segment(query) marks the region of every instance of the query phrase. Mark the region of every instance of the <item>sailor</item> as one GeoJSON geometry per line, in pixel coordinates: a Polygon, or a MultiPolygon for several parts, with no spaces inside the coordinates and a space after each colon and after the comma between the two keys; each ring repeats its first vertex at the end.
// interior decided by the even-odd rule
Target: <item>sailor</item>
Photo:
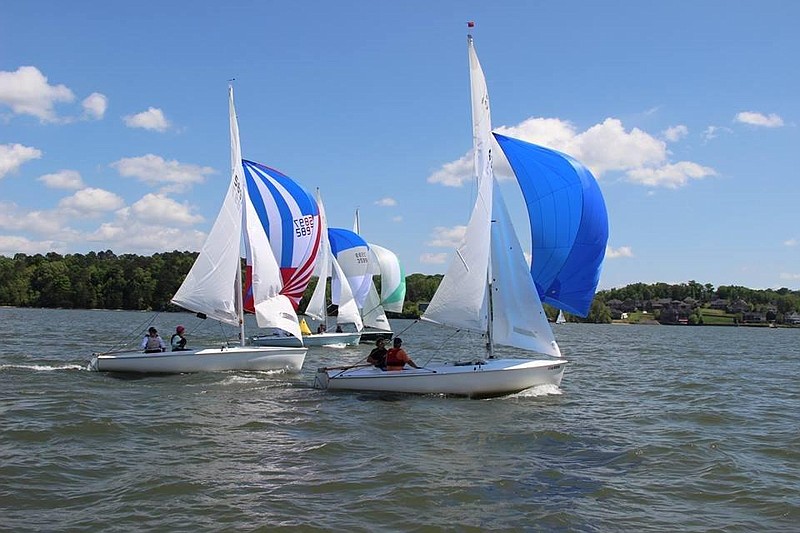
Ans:
{"type": "Polygon", "coordinates": [[[414,368],[419,368],[402,348],[402,339],[396,336],[393,341],[393,347],[387,351],[386,360],[387,370],[403,370],[406,363],[407,364],[414,368]]]}
{"type": "Polygon", "coordinates": [[[144,353],[154,353],[166,351],[166,344],[163,339],[159,336],[155,327],[150,327],[148,330],[148,334],[143,339],[140,346],[144,353]]]}
{"type": "Polygon", "coordinates": [[[185,329],[181,324],[176,327],[176,332],[172,335],[170,344],[171,344],[172,351],[182,351],[186,350],[187,339],[184,335],[185,329]]]}

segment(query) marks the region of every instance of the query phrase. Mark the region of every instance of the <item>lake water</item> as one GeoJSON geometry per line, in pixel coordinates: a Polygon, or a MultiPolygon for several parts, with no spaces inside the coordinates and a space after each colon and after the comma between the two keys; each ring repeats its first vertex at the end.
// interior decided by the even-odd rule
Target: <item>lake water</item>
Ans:
{"type": "MultiPolygon", "coordinates": [[[[153,316],[147,313],[0,308],[0,530],[192,531],[300,529],[304,530],[595,531],[796,531],[800,522],[800,329],[585,325],[569,324],[554,326],[561,349],[570,361],[562,385],[489,400],[400,396],[318,391],[310,388],[316,366],[359,361],[370,348],[310,348],[302,374],[220,373],[122,379],[85,370],[91,352],[108,348],[125,336],[138,337],[153,316]]],[[[470,338],[410,321],[393,321],[416,362],[472,355],[470,338]]],[[[182,322],[192,344],[217,338],[220,330],[187,314],[160,314],[154,323],[166,338],[182,322]]]]}

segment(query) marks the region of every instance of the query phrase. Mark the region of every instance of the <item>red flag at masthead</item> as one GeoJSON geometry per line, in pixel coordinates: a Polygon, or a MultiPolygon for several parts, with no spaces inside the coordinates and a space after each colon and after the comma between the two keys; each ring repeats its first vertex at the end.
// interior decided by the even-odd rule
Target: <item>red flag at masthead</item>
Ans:
{"type": "Polygon", "coordinates": [[[474,28],[475,24],[474,21],[469,21],[467,22],[468,28],[474,28]]]}

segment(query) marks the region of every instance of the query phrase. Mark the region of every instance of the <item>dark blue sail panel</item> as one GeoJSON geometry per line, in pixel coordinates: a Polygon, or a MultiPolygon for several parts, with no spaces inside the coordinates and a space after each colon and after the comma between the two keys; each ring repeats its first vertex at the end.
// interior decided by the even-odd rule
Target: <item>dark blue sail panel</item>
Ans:
{"type": "Polygon", "coordinates": [[[588,315],[599,279],[608,239],[608,223],[606,207],[599,186],[590,171],[578,161],[565,154],[536,145],[494,133],[515,174],[525,199],[531,227],[532,256],[531,273],[542,301],[565,311],[582,316],[588,315]]]}
{"type": "Polygon", "coordinates": [[[346,250],[360,247],[368,250],[368,245],[363,238],[353,231],[341,228],[328,228],[328,235],[332,252],[336,257],[346,250]]]}

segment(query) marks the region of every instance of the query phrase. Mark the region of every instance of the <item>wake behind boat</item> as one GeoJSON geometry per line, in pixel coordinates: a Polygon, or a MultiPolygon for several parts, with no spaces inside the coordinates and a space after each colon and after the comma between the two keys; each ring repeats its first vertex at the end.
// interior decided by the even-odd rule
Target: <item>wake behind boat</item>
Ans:
{"type": "MultiPolygon", "coordinates": [[[[315,388],[455,395],[478,398],[511,394],[539,385],[560,385],[566,365],[543,308],[533,265],[529,268],[492,170],[490,113],[487,86],[470,34],[468,40],[472,105],[474,161],[478,187],[477,196],[463,241],[423,316],[424,320],[443,326],[485,335],[486,353],[466,363],[427,364],[422,368],[383,371],[368,365],[319,368],[314,383],[315,388]],[[495,343],[550,357],[546,359],[494,359],[495,343]]],[[[538,199],[527,190],[532,175],[538,182],[554,181],[538,190],[556,193],[545,194],[551,216],[529,216],[529,223],[546,224],[539,232],[564,236],[567,246],[551,251],[547,272],[548,301],[584,317],[595,290],[607,239],[607,221],[604,202],[594,179],[586,168],[573,159],[552,150],[495,135],[507,156],[506,144],[513,153],[509,159],[529,207],[538,199]],[[560,202],[563,188],[579,196],[578,203],[560,202]],[[574,294],[558,291],[561,286],[575,288],[571,278],[579,279],[580,289],[574,294]]]]}
{"type": "Polygon", "coordinates": [[[281,293],[282,283],[279,267],[271,251],[269,243],[243,179],[244,175],[238,127],[233,98],[233,88],[229,86],[229,116],[231,140],[231,181],[220,212],[194,264],[172,300],[174,304],[221,322],[239,327],[240,346],[227,346],[170,352],[148,353],[130,351],[94,354],[89,368],[99,371],[150,373],[173,373],[236,370],[273,370],[298,372],[301,368],[307,352],[307,348],[245,346],[241,266],[241,244],[243,237],[249,252],[248,263],[259,283],[253,286],[254,310],[259,327],[276,327],[300,337],[299,323],[290,300],[281,293]]]}

